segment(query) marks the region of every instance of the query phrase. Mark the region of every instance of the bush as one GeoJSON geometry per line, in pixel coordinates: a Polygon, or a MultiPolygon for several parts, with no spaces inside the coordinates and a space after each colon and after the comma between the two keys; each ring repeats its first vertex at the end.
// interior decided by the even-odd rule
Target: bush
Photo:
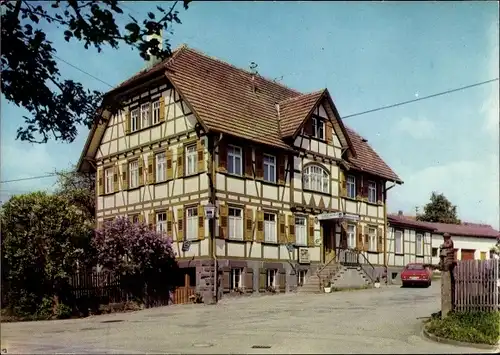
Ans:
{"type": "Polygon", "coordinates": [[[472,312],[464,313],[452,312],[445,319],[433,318],[426,324],[426,330],[430,333],[439,337],[465,342],[474,343],[481,343],[485,344],[496,345],[500,338],[500,312],[472,312]]]}

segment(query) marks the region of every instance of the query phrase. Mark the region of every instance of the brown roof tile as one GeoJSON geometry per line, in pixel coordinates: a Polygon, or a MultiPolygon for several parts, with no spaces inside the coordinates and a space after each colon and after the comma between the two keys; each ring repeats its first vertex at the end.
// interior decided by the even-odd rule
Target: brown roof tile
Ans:
{"type": "MultiPolygon", "coordinates": [[[[175,87],[191,106],[194,112],[208,129],[280,148],[291,149],[281,138],[294,131],[326,90],[304,94],[260,76],[256,75],[227,63],[187,47],[184,45],[174,51],[172,57],[146,70],[141,71],[115,88],[110,93],[114,93],[150,74],[159,73],[163,70],[175,87]],[[280,103],[280,121],[279,123],[276,103],[280,103]]],[[[352,142],[356,157],[348,159],[353,167],[396,182],[402,181],[358,134],[349,129],[347,133],[352,142]]]]}
{"type": "Polygon", "coordinates": [[[325,89],[319,91],[298,96],[293,97],[280,102],[279,103],[279,112],[281,136],[284,137],[288,137],[294,134],[297,128],[312,111],[319,100],[325,92],[325,89]]]}
{"type": "Polygon", "coordinates": [[[454,224],[427,222],[417,221],[409,216],[393,215],[391,214],[387,216],[389,221],[404,223],[409,225],[410,223],[422,225],[435,229],[435,233],[443,234],[444,233],[448,233],[453,236],[465,236],[489,238],[500,238],[500,232],[496,230],[490,225],[470,223],[454,224]]]}
{"type": "Polygon", "coordinates": [[[348,160],[354,169],[364,171],[377,176],[383,177],[391,181],[402,182],[398,175],[392,171],[392,170],[376,152],[372,148],[364,138],[348,127],[346,125],[346,129],[356,152],[356,157],[349,157],[348,160]]]}

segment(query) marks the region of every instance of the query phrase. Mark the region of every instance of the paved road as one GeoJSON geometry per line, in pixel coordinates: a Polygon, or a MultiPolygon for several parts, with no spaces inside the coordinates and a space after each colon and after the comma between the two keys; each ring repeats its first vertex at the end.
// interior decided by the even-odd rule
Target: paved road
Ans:
{"type": "Polygon", "coordinates": [[[394,286],[376,289],[313,295],[295,294],[251,297],[235,299],[225,299],[215,306],[196,305],[170,306],[130,313],[99,316],[74,320],[16,323],[2,324],[1,335],[2,348],[6,348],[9,353],[196,353],[369,353],[485,353],[481,350],[434,343],[421,337],[422,317],[426,317],[439,309],[439,283],[435,282],[430,289],[404,289],[394,286]],[[271,348],[251,348],[254,346],[266,346],[271,348]]]}

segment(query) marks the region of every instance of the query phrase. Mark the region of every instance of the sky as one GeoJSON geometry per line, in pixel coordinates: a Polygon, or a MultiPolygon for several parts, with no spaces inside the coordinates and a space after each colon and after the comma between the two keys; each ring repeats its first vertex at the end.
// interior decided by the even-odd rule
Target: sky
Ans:
{"type": "MultiPolygon", "coordinates": [[[[380,107],[461,87],[499,77],[499,17],[498,2],[194,2],[186,11],[179,6],[180,25],[175,25],[169,39],[173,48],[183,43],[240,67],[248,69],[251,62],[257,63],[260,74],[304,93],[327,87],[342,117],[380,107]]],[[[388,201],[389,211],[415,215],[416,208],[421,213],[433,190],[443,194],[457,206],[459,217],[465,221],[490,224],[498,229],[500,224],[499,157],[499,86],[497,82],[393,108],[344,119],[344,123],[362,135],[405,183],[389,190],[388,201]]],[[[54,142],[36,146],[16,139],[16,129],[22,125],[26,111],[8,102],[1,98],[1,181],[44,175],[62,169],[69,169],[77,162],[89,131],[81,126],[77,139],[71,144],[54,142]]],[[[54,42],[59,57],[102,81],[93,78],[64,63],[58,62],[62,75],[80,82],[89,89],[107,91],[145,66],[138,53],[125,46],[116,51],[108,47],[99,55],[95,49],[85,50],[80,42],[64,42],[62,30],[45,25],[48,37],[54,42]]],[[[0,200],[5,201],[12,195],[37,190],[53,190],[55,178],[42,178],[0,184],[0,200]]],[[[125,13],[140,18],[156,7],[157,2],[123,2],[125,13]]]]}

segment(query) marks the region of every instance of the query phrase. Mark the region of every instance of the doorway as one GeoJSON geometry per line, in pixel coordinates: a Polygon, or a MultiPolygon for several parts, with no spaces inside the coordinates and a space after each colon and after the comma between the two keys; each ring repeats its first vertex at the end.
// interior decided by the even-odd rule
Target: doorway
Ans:
{"type": "Polygon", "coordinates": [[[324,254],[324,262],[327,263],[332,260],[335,256],[335,225],[331,222],[322,222],[323,224],[323,232],[324,254]]]}

